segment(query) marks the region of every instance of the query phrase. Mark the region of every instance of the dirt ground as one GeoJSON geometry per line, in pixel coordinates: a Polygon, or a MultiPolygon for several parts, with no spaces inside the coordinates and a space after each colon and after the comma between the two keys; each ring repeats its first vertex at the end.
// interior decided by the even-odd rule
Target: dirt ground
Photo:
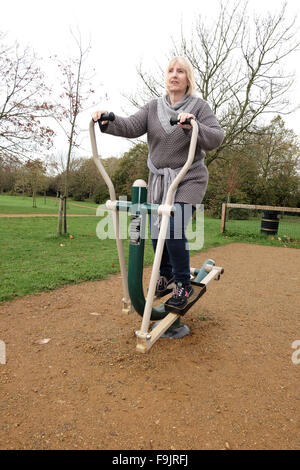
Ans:
{"type": "MultiPolygon", "coordinates": [[[[196,303],[183,320],[191,329],[191,334],[182,339],[161,338],[147,354],[136,353],[135,330],[140,329],[141,317],[136,314],[126,315],[121,313],[121,283],[119,274],[106,280],[64,287],[52,292],[27,297],[2,304],[0,308],[0,339],[6,343],[6,364],[0,365],[0,449],[174,449],[300,449],[300,365],[292,362],[293,342],[300,339],[300,251],[294,249],[238,244],[223,246],[192,256],[191,266],[200,267],[207,258],[212,258],[226,270],[222,279],[209,284],[206,294],[196,303]],[[43,338],[50,341],[39,344],[43,338]]],[[[145,271],[145,282],[151,273],[148,267],[145,271]]]]}

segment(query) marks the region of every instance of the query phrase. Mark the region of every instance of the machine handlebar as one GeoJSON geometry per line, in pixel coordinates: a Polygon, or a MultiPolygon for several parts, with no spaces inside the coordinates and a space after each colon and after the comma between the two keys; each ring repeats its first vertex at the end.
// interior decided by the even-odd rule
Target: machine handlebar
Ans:
{"type": "MultiPolygon", "coordinates": [[[[177,118],[171,118],[170,121],[170,125],[172,126],[176,125],[181,121],[177,118]]],[[[187,119],[182,123],[180,124],[191,124],[191,119],[193,118],[189,118],[187,119]]]]}
{"type": "Polygon", "coordinates": [[[115,114],[112,112],[108,112],[110,113],[105,113],[101,115],[100,120],[99,118],[98,122],[101,121],[99,122],[106,121],[114,121],[115,119],[115,114]]]}
{"type": "MultiPolygon", "coordinates": [[[[114,121],[115,119],[115,114],[112,112],[108,112],[110,113],[105,113],[101,115],[100,119],[98,121],[102,122],[103,121],[114,121]]],[[[181,121],[177,118],[171,118],[170,121],[170,125],[172,126],[176,125],[181,121]]],[[[186,119],[182,124],[191,124],[191,119],[193,118],[188,118],[190,119],[186,119]]]]}

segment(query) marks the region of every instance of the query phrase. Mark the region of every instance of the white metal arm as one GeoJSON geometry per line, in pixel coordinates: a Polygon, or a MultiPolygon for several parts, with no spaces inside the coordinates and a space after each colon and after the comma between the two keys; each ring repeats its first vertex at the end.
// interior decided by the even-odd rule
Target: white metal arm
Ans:
{"type": "Polygon", "coordinates": [[[167,193],[166,198],[165,204],[168,205],[172,204],[174,192],[175,192],[178,186],[183,179],[186,174],[193,163],[197,143],[198,131],[198,125],[194,119],[191,119],[192,130],[192,134],[189,148],[188,157],[186,162],[172,183],[169,188],[167,193]]]}
{"type": "MultiPolygon", "coordinates": [[[[127,272],[124,253],[122,241],[120,237],[119,214],[118,210],[113,210],[112,214],[114,226],[118,253],[123,287],[123,307],[122,311],[125,313],[129,313],[132,309],[129,294],[127,276],[127,272]]],[[[116,195],[114,186],[109,176],[104,167],[98,154],[97,146],[94,127],[96,121],[91,120],[89,127],[90,136],[92,148],[93,159],[100,173],[108,187],[111,201],[116,201],[116,195]]]]}
{"type": "MultiPolygon", "coordinates": [[[[194,160],[194,156],[196,148],[198,133],[198,126],[194,119],[191,120],[192,130],[192,135],[187,160],[183,167],[170,186],[167,193],[165,203],[159,207],[158,213],[162,214],[162,218],[153,265],[148,293],[142,321],[141,330],[136,333],[138,340],[137,349],[143,352],[148,349],[149,346],[153,344],[153,340],[151,343],[151,336],[148,332],[151,315],[152,307],[160,266],[163,250],[169,222],[174,192],[191,166],[194,160]]],[[[172,324],[178,317],[178,315],[170,314],[168,316],[171,320],[172,324]]],[[[168,322],[166,329],[171,325],[168,322]]]]}

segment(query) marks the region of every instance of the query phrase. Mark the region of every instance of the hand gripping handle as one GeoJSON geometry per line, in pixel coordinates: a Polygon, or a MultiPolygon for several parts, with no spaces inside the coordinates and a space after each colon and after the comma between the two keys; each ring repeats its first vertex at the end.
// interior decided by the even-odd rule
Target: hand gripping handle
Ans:
{"type": "Polygon", "coordinates": [[[101,121],[99,122],[106,121],[114,121],[115,119],[115,114],[112,112],[108,112],[110,113],[105,113],[101,115],[100,120],[99,118],[98,122],[101,121]]]}
{"type": "MultiPolygon", "coordinates": [[[[177,118],[171,118],[170,121],[170,125],[173,126],[179,123],[181,121],[177,118]]],[[[189,118],[187,119],[182,123],[180,124],[191,124],[191,119],[193,118],[189,118]]]]}

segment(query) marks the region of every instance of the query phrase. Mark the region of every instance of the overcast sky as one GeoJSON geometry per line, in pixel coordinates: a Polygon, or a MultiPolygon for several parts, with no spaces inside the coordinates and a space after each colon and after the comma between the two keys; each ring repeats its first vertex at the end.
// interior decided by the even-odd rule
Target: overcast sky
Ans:
{"type": "MultiPolygon", "coordinates": [[[[124,109],[129,108],[128,102],[122,97],[122,93],[128,95],[134,92],[138,83],[136,69],[141,60],[148,71],[155,66],[158,61],[161,65],[165,62],[172,44],[170,38],[179,38],[182,23],[186,31],[199,13],[212,19],[218,10],[219,1],[183,0],[58,0],[45,1],[37,0],[15,0],[2,2],[1,8],[0,29],[9,33],[9,40],[17,40],[23,45],[30,45],[49,64],[49,56],[54,54],[70,56],[74,47],[70,34],[70,26],[74,29],[79,28],[84,42],[91,40],[92,48],[90,59],[96,70],[95,84],[103,84],[96,89],[97,100],[106,108],[124,116],[124,109]],[[108,96],[107,99],[102,98],[106,92],[108,96]]],[[[103,156],[120,155],[131,147],[125,139],[102,135],[98,140],[99,151],[103,156]]],[[[249,14],[253,9],[256,13],[277,12],[283,4],[283,0],[249,0],[249,14]]],[[[290,68],[297,70],[297,81],[294,88],[294,98],[296,103],[300,104],[300,60],[294,58],[290,68]]],[[[291,118],[284,117],[287,124],[300,134],[300,113],[296,112],[291,118]]],[[[287,0],[289,16],[298,13],[299,19],[299,0],[287,0]]],[[[90,110],[81,117],[83,127],[88,128],[91,112],[90,110]]],[[[88,138],[83,141],[87,156],[90,151],[88,138]]]]}

